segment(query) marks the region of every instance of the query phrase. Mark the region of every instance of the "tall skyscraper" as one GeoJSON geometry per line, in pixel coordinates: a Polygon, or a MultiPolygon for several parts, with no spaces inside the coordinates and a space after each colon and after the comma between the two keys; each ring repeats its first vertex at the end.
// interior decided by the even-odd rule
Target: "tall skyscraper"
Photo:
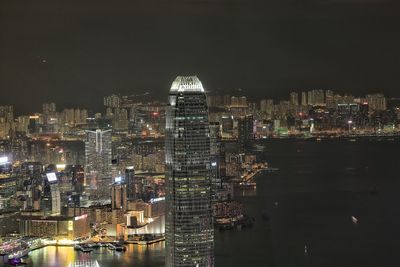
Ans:
{"type": "Polygon", "coordinates": [[[306,106],[308,105],[307,92],[302,92],[301,95],[301,104],[302,106],[306,106]]]}
{"type": "Polygon", "coordinates": [[[260,110],[263,114],[264,112],[265,114],[267,105],[267,101],[266,99],[262,99],[260,102],[260,110]]]}
{"type": "Polygon", "coordinates": [[[334,96],[334,92],[331,90],[326,90],[325,93],[325,98],[326,106],[329,108],[333,108],[335,107],[334,96]]]}
{"type": "Polygon", "coordinates": [[[0,106],[0,139],[6,139],[9,134],[11,129],[13,129],[14,117],[14,111],[13,106],[0,106]]]}
{"type": "Polygon", "coordinates": [[[217,195],[218,191],[220,191],[222,186],[220,174],[220,155],[221,131],[221,127],[219,123],[217,122],[213,122],[211,123],[210,124],[210,157],[211,163],[210,174],[212,185],[211,187],[212,191],[212,196],[214,201],[218,199],[217,195]]]}
{"type": "Polygon", "coordinates": [[[212,201],[210,170],[210,133],[206,95],[201,82],[196,76],[183,77],[179,75],[172,84],[169,96],[169,104],[167,108],[166,127],[166,259],[166,267],[195,267],[209,267],[214,266],[213,240],[214,236],[211,201],[212,201]]]}
{"type": "Polygon", "coordinates": [[[112,209],[120,209],[126,211],[127,203],[127,186],[125,182],[126,181],[123,181],[122,177],[114,177],[114,182],[111,187],[111,197],[112,209]]]}
{"type": "Polygon", "coordinates": [[[290,95],[290,102],[291,106],[298,106],[299,104],[299,97],[297,92],[291,92],[290,95]]]}
{"type": "Polygon", "coordinates": [[[130,200],[134,200],[137,198],[137,194],[135,176],[135,171],[133,166],[127,166],[125,170],[125,179],[124,179],[127,186],[127,198],[130,200]]]}
{"type": "Polygon", "coordinates": [[[246,115],[248,116],[239,117],[238,120],[238,136],[239,152],[243,154],[246,150],[246,149],[254,139],[254,134],[253,130],[254,126],[254,120],[253,115],[246,115]]]}
{"type": "Polygon", "coordinates": [[[102,199],[109,199],[111,194],[110,190],[110,186],[112,183],[112,176],[111,172],[112,160],[111,135],[111,130],[102,130],[98,129],[95,131],[87,131],[85,146],[85,184],[90,188],[91,198],[102,199]]]}

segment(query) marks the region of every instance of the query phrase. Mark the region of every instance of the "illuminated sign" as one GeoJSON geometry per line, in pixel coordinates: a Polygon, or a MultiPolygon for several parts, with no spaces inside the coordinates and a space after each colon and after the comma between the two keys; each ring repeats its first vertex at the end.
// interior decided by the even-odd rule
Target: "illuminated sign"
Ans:
{"type": "Polygon", "coordinates": [[[0,164],[8,163],[8,157],[0,157],[0,164]]]}
{"type": "Polygon", "coordinates": [[[86,214],[82,214],[84,215],[76,216],[74,219],[75,221],[87,218],[88,215],[86,214]]]}
{"type": "Polygon", "coordinates": [[[56,167],[58,171],[64,170],[66,168],[66,164],[56,164],[56,167]]]}
{"type": "Polygon", "coordinates": [[[165,199],[165,197],[160,197],[158,198],[154,198],[150,200],[151,203],[155,203],[158,202],[166,200],[165,199]]]}
{"type": "Polygon", "coordinates": [[[115,184],[116,183],[121,183],[122,181],[122,177],[120,176],[116,177],[114,179],[115,184]]]}
{"type": "Polygon", "coordinates": [[[57,181],[57,177],[55,173],[53,172],[51,173],[46,173],[47,178],[49,182],[52,182],[57,181]]]}
{"type": "Polygon", "coordinates": [[[73,231],[73,221],[68,221],[68,231],[73,231]]]}

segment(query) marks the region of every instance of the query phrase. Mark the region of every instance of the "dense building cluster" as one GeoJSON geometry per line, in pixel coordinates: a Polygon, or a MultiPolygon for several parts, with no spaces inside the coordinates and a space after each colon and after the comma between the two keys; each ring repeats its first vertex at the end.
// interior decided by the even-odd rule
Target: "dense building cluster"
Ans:
{"type": "Polygon", "coordinates": [[[255,151],[262,148],[256,140],[267,138],[306,138],[323,136],[384,135],[399,135],[400,106],[396,99],[387,99],[383,94],[369,94],[363,97],[336,94],[330,90],[314,90],[299,93],[291,92],[288,100],[259,99],[256,103],[249,101],[246,96],[217,95],[206,95],[201,83],[196,76],[178,77],[172,84],[167,104],[159,101],[147,102],[138,101],[135,96],[110,95],[104,98],[104,112],[93,113],[81,108],[67,108],[59,111],[55,103],[44,103],[41,112],[17,116],[13,106],[0,106],[0,215],[0,223],[8,227],[0,228],[0,236],[18,235],[44,237],[50,235],[56,238],[106,240],[110,238],[132,240],[143,234],[163,234],[166,228],[167,266],[213,266],[213,224],[234,224],[243,219],[243,206],[233,200],[235,188],[242,186],[254,186],[250,178],[267,165],[258,161],[255,151]]]}
{"type": "Polygon", "coordinates": [[[210,115],[211,120],[221,123],[223,137],[228,138],[242,136],[243,140],[250,137],[243,135],[246,120],[252,117],[254,138],[278,137],[287,136],[302,136],[306,137],[313,133],[348,134],[370,134],[378,134],[382,132],[397,132],[400,119],[400,101],[396,99],[388,99],[382,94],[369,94],[364,97],[355,97],[351,95],[339,95],[330,90],[313,90],[299,93],[295,92],[290,93],[288,100],[275,101],[271,99],[262,99],[258,102],[249,102],[246,97],[211,95],[207,99],[212,111],[210,115]]]}

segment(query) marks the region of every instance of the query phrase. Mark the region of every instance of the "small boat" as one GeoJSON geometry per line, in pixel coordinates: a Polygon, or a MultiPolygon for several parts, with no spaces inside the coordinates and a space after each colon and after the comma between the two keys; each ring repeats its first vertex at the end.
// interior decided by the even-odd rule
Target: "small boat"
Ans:
{"type": "Polygon", "coordinates": [[[351,219],[353,223],[353,224],[357,224],[358,223],[358,219],[356,217],[352,216],[351,215],[351,219]]]}
{"type": "Polygon", "coordinates": [[[9,259],[8,262],[9,265],[16,266],[20,266],[27,265],[27,263],[22,261],[22,259],[20,258],[12,258],[14,259],[9,259]]]}
{"type": "Polygon", "coordinates": [[[83,246],[81,246],[81,251],[85,253],[89,253],[93,251],[94,249],[89,246],[85,245],[83,246]]]}
{"type": "Polygon", "coordinates": [[[239,182],[239,187],[242,188],[256,188],[257,185],[256,182],[241,182],[240,184],[239,182]]]}
{"type": "Polygon", "coordinates": [[[257,144],[252,147],[256,150],[254,151],[264,151],[265,147],[266,146],[262,145],[257,144]]]}
{"type": "Polygon", "coordinates": [[[126,247],[120,244],[116,244],[115,246],[115,250],[121,252],[126,251],[126,247]]]}
{"type": "Polygon", "coordinates": [[[109,250],[116,250],[116,246],[113,244],[111,243],[110,242],[107,246],[109,250]]]}
{"type": "Polygon", "coordinates": [[[30,249],[28,248],[20,248],[20,249],[9,254],[8,257],[9,260],[16,259],[20,259],[24,257],[27,257],[30,252],[30,249]]]}

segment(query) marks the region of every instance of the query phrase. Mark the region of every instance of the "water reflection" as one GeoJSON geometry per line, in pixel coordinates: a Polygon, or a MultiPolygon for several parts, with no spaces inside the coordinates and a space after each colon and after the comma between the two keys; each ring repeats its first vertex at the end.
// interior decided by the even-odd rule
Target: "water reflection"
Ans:
{"type": "Polygon", "coordinates": [[[146,246],[134,245],[128,245],[126,252],[118,252],[109,250],[106,248],[99,248],[90,253],[84,253],[79,251],[75,251],[73,247],[59,247],[51,246],[31,252],[27,260],[28,266],[41,267],[61,267],[84,266],[97,266],[96,264],[101,267],[107,266],[164,266],[164,242],[158,243],[146,246]]]}

